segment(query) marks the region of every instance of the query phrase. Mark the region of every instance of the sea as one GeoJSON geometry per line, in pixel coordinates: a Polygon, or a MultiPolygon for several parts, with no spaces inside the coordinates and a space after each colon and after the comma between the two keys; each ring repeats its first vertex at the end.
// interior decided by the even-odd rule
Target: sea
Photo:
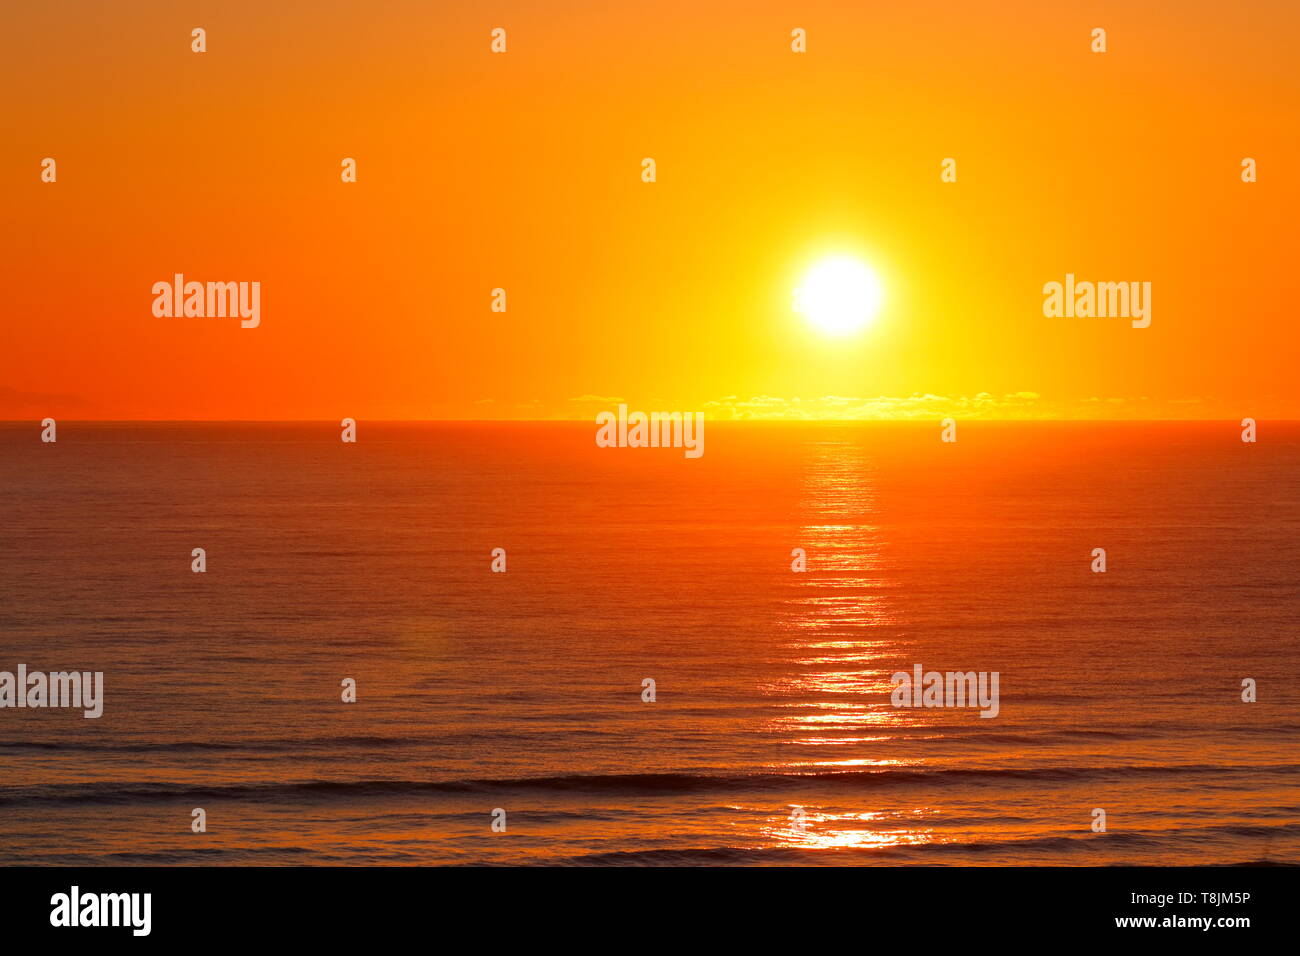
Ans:
{"type": "Polygon", "coordinates": [[[677,448],[597,448],[594,423],[362,422],[350,444],[337,423],[58,423],[57,442],[43,442],[38,422],[0,424],[0,670],[103,672],[103,716],[88,720],[78,708],[0,707],[0,863],[56,865],[1051,865],[1300,863],[1300,423],[1261,421],[1256,443],[1243,443],[1238,422],[961,422],[947,443],[937,422],[814,423],[708,422],[701,458],[677,448]],[[997,673],[998,710],[896,701],[895,673],[997,673]]]}

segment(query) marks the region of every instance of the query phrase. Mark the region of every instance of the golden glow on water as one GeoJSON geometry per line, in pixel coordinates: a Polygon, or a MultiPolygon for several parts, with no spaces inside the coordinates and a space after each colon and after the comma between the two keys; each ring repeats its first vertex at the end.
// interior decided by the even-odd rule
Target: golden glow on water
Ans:
{"type": "Polygon", "coordinates": [[[818,736],[800,740],[789,741],[792,743],[819,746],[832,746],[885,741],[890,738],[881,736],[871,737],[854,736],[838,738],[825,736],[818,736]]]}
{"type": "MultiPolygon", "coordinates": [[[[803,732],[814,736],[808,738],[786,741],[801,743],[830,740],[843,744],[868,742],[883,739],[871,736],[843,734],[835,737],[825,736],[830,731],[847,731],[892,723],[896,720],[892,713],[879,707],[856,704],[812,703],[780,705],[794,712],[776,717],[770,722],[769,729],[787,734],[803,732]]],[[[811,690],[816,682],[798,686],[802,690],[811,690]]]]}
{"type": "MultiPolygon", "coordinates": [[[[767,728],[792,750],[776,769],[784,773],[879,772],[920,764],[874,753],[872,745],[889,741],[882,728],[915,722],[913,713],[901,713],[888,706],[890,660],[898,658],[895,639],[880,627],[901,623],[893,596],[899,582],[890,578],[884,557],[870,462],[862,447],[846,441],[811,444],[801,509],[805,516],[797,544],[807,552],[807,572],[792,573],[794,594],[787,602],[781,627],[790,635],[783,675],[761,686],[766,694],[779,700],[767,728]],[[825,748],[836,748],[842,755],[818,754],[825,748]]],[[[932,812],[923,806],[903,815],[870,810],[846,814],[828,807],[796,806],[763,827],[763,838],[776,846],[811,849],[884,847],[935,842],[932,828],[909,823],[932,812]]],[[[854,792],[869,801],[870,788],[854,792]]]]}
{"type": "MultiPolygon", "coordinates": [[[[888,817],[878,812],[832,813],[804,807],[792,806],[787,817],[772,821],[763,834],[775,846],[809,849],[874,848],[944,842],[930,827],[922,825],[901,827],[897,816],[888,817]],[[796,821],[796,811],[802,811],[802,826],[796,821]]],[[[917,808],[906,815],[922,818],[932,813],[926,808],[917,808]]]]}

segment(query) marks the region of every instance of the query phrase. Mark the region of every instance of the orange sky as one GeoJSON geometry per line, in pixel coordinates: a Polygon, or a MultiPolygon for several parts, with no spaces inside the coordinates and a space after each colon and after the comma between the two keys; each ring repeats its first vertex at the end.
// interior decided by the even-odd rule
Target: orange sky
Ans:
{"type": "Polygon", "coordinates": [[[676,2],[568,3],[64,2],[9,6],[0,38],[6,121],[0,164],[6,216],[0,368],[0,418],[585,418],[621,399],[638,409],[702,410],[714,415],[1300,418],[1296,265],[1300,10],[1294,3],[1024,3],[676,2]],[[873,326],[850,338],[826,339],[789,308],[801,271],[820,254],[849,251],[871,263],[885,282],[886,307],[873,326]],[[1138,330],[1122,319],[1044,318],[1042,285],[1070,272],[1082,279],[1152,282],[1152,327],[1138,330]],[[150,286],[179,272],[194,280],[262,282],[261,326],[242,330],[237,319],[156,318],[150,286]],[[492,27],[507,28],[509,53],[489,52],[492,27]],[[1110,52],[1091,54],[1089,32],[1106,27],[1110,52]],[[358,183],[340,183],[341,158],[358,159],[358,183]],[[808,53],[790,53],[791,28],[808,30],[808,53]],[[189,52],[194,26],[208,30],[208,53],[189,52]],[[1244,156],[1259,161],[1259,182],[1240,182],[1244,156]],[[940,183],[940,160],[957,159],[958,182],[940,183]],[[640,160],[657,159],[658,183],[641,183],[640,160]],[[491,289],[507,289],[508,312],[489,311],[491,289]],[[40,161],[56,158],[58,182],[40,182],[40,161]]]}

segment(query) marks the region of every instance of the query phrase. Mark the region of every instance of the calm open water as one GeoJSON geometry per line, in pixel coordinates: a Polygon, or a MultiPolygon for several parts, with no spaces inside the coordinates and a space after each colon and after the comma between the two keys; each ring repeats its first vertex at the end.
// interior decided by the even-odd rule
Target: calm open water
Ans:
{"type": "Polygon", "coordinates": [[[1300,424],[1262,423],[1258,444],[1241,444],[1237,424],[960,424],[957,444],[941,444],[937,424],[707,424],[705,456],[687,460],[680,449],[598,449],[589,424],[360,424],[358,444],[342,444],[336,424],[65,424],[55,444],[41,444],[36,423],[0,424],[0,669],[104,671],[104,717],[87,721],[78,710],[0,709],[0,863],[839,863],[1044,864],[1300,862],[1300,424]],[[913,668],[1000,672],[1000,713],[892,707],[889,675],[913,668]],[[1089,571],[1094,547],[1107,549],[1108,573],[1089,571]],[[207,549],[207,573],[190,572],[192,548],[207,549]],[[1240,701],[1244,677],[1258,680],[1258,703],[1240,701]],[[208,833],[190,832],[193,808],[206,809],[208,833]],[[495,547],[507,549],[507,573],[489,571],[495,547]],[[357,703],[340,702],[344,677],[357,680],[357,703]],[[794,547],[807,550],[807,573],[790,571],[794,547]],[[1107,811],[1107,833],[1092,833],[1093,808],[1107,811]],[[506,810],[506,833],[491,832],[493,809],[506,810]],[[642,702],[642,679],[656,681],[657,700],[642,702]]]}

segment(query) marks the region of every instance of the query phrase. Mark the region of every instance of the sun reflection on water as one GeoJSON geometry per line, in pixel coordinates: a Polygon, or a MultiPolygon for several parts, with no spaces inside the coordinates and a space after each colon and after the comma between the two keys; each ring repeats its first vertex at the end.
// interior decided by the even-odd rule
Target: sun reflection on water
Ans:
{"type": "MultiPolygon", "coordinates": [[[[807,571],[792,574],[791,590],[778,625],[789,635],[781,675],[762,686],[777,710],[766,728],[792,751],[774,770],[808,776],[813,789],[819,773],[868,774],[916,765],[920,761],[890,756],[891,729],[913,726],[914,714],[895,710],[889,703],[891,662],[898,659],[902,625],[895,598],[898,581],[889,575],[870,458],[862,444],[848,440],[810,443],[798,545],[807,551],[807,571]]],[[[909,811],[800,806],[798,822],[779,816],[763,827],[763,838],[777,845],[800,848],[883,847],[934,842],[933,829],[917,824],[930,810],[922,806],[909,811]]],[[[841,806],[849,793],[837,786],[833,798],[841,806]]],[[[871,789],[863,788],[855,798],[870,803],[871,789]]]]}
{"type": "Polygon", "coordinates": [[[764,835],[771,845],[793,848],[814,849],[859,848],[884,848],[941,842],[932,829],[919,822],[931,813],[927,808],[918,807],[903,815],[888,815],[871,811],[832,813],[795,805],[787,818],[774,820],[765,828],[764,835]],[[899,826],[909,818],[913,818],[918,822],[899,826]]]}

